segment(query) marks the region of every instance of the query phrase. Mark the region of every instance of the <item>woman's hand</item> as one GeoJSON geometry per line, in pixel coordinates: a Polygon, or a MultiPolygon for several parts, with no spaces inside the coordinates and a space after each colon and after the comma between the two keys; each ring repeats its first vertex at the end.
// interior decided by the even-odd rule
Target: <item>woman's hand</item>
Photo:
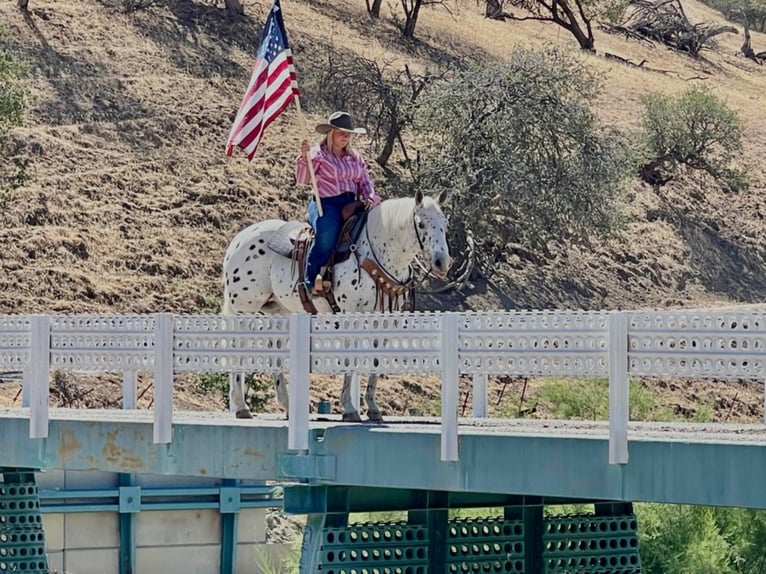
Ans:
{"type": "Polygon", "coordinates": [[[365,207],[365,210],[370,210],[381,202],[381,199],[378,195],[377,197],[365,198],[363,199],[365,207]]]}
{"type": "Polygon", "coordinates": [[[306,159],[308,159],[309,154],[310,150],[310,145],[308,141],[307,140],[303,140],[300,147],[300,152],[302,156],[306,159]]]}

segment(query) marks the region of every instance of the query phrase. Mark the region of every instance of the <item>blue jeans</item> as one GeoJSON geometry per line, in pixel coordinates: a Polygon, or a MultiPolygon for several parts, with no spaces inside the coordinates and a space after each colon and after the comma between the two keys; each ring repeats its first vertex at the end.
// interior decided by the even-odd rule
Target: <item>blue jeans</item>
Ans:
{"type": "Polygon", "coordinates": [[[307,255],[305,282],[309,290],[313,285],[314,281],[322,266],[326,264],[337,243],[343,225],[342,212],[343,207],[356,199],[355,193],[347,192],[336,196],[321,199],[323,214],[320,218],[315,200],[311,200],[308,206],[308,220],[314,230],[314,239],[307,255]]]}

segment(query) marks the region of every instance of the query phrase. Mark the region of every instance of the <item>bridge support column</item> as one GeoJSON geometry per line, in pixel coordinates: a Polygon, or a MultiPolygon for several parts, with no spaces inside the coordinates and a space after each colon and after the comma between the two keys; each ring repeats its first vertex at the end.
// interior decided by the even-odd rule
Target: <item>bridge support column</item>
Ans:
{"type": "Polygon", "coordinates": [[[505,506],[504,511],[504,518],[508,521],[520,522],[524,525],[523,540],[524,538],[523,555],[524,573],[536,573],[541,571],[543,550],[542,541],[544,526],[544,508],[542,498],[527,497],[523,506],[505,506]]]}
{"type": "Polygon", "coordinates": [[[448,542],[449,513],[448,509],[449,501],[449,495],[445,492],[430,492],[431,505],[435,507],[427,510],[408,510],[408,523],[425,526],[429,535],[428,542],[429,572],[445,572],[446,564],[445,558],[446,554],[445,549],[448,542]]]}
{"type": "Polygon", "coordinates": [[[48,569],[38,492],[33,469],[23,469],[0,468],[2,479],[0,483],[0,571],[28,574],[48,574],[48,569]]]}
{"type": "Polygon", "coordinates": [[[544,515],[545,505],[584,504],[590,501],[510,495],[315,485],[285,487],[285,512],[309,515],[304,534],[300,567],[300,573],[374,571],[408,572],[415,574],[485,571],[522,574],[641,574],[638,550],[637,522],[630,502],[594,502],[595,512],[572,515],[544,515]],[[369,513],[407,511],[407,520],[348,523],[349,512],[369,513]],[[452,510],[475,508],[475,518],[449,518],[452,510]]]}
{"type": "Polygon", "coordinates": [[[140,488],[136,486],[135,475],[129,473],[119,474],[119,533],[120,545],[118,557],[119,561],[119,574],[136,574],[136,539],[135,516],[140,510],[140,503],[141,499],[140,488]]]}

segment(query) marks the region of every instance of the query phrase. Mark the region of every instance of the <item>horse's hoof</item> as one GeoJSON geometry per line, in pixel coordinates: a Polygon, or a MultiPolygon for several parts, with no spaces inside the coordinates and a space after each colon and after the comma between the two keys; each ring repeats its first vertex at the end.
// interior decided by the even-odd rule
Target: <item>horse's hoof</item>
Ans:
{"type": "Polygon", "coordinates": [[[251,419],[253,418],[251,412],[247,409],[241,409],[237,411],[236,412],[236,418],[241,419],[251,419]]]}
{"type": "Polygon", "coordinates": [[[368,420],[371,422],[380,423],[384,422],[383,418],[380,412],[378,411],[371,411],[369,412],[368,413],[368,420]]]}
{"type": "Polygon", "coordinates": [[[349,413],[343,413],[342,418],[343,422],[362,422],[360,415],[356,412],[351,412],[349,413]]]}

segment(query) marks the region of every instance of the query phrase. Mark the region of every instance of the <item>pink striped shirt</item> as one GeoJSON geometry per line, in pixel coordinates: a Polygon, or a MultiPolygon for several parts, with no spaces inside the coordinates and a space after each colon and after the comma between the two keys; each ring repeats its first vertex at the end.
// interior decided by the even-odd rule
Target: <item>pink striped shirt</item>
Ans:
{"type": "MultiPolygon", "coordinates": [[[[317,183],[318,192],[320,197],[331,197],[339,195],[345,192],[354,192],[359,198],[380,200],[375,191],[364,159],[356,152],[348,153],[341,157],[336,156],[328,151],[326,143],[314,145],[311,149],[310,153],[317,183]]],[[[311,184],[307,160],[300,153],[295,162],[296,181],[300,184],[311,184]]]]}

